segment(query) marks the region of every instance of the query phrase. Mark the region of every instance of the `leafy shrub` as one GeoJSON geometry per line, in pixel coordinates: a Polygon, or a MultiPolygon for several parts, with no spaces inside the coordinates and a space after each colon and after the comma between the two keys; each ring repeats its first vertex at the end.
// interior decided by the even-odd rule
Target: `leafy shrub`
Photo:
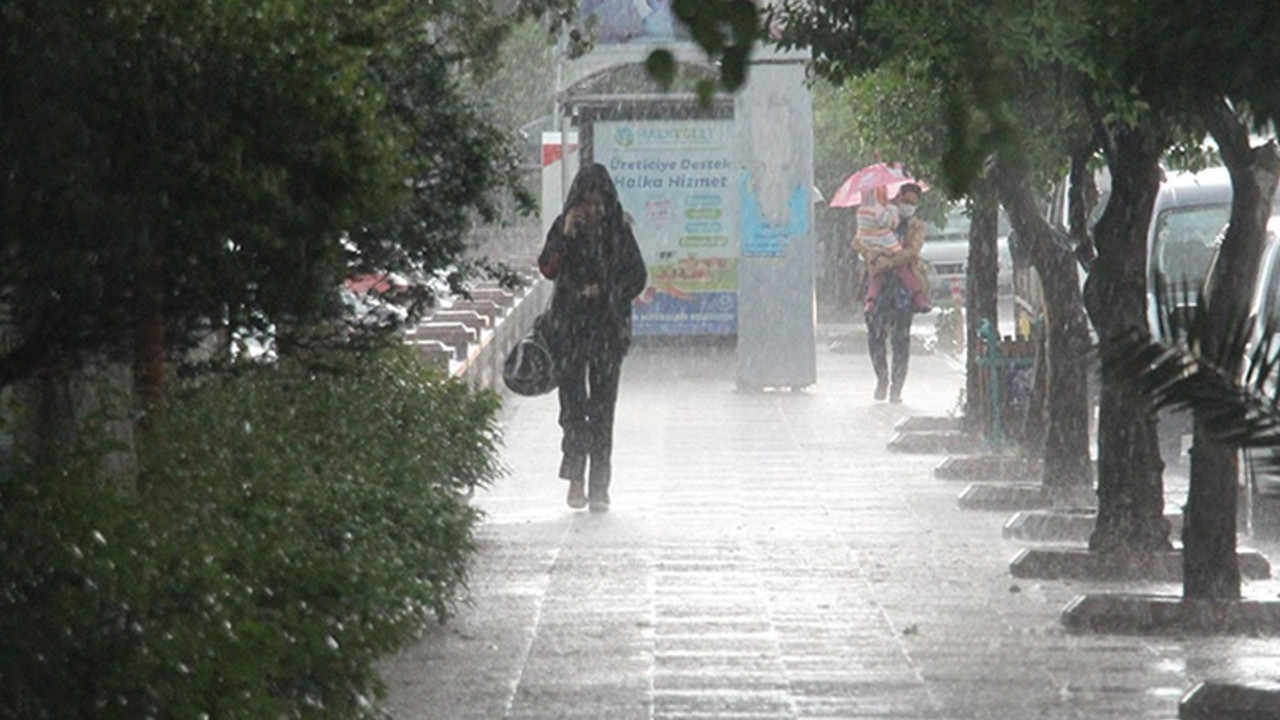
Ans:
{"type": "Polygon", "coordinates": [[[465,500],[468,490],[497,476],[496,397],[441,378],[403,352],[390,352],[333,375],[293,368],[262,368],[231,378],[201,381],[183,389],[141,442],[139,494],[127,495],[92,477],[91,465],[72,457],[59,469],[30,468],[24,481],[0,485],[0,705],[5,717],[186,718],[368,717],[380,688],[373,662],[409,641],[427,621],[448,615],[465,580],[476,513],[465,500]]]}

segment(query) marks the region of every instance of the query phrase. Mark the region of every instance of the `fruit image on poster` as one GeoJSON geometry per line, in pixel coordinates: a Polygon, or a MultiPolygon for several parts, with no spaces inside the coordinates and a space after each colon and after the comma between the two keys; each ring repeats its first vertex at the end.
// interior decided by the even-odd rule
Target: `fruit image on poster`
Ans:
{"type": "Polygon", "coordinates": [[[638,335],[731,335],[737,333],[738,273],[741,215],[732,150],[733,120],[639,120],[596,122],[594,129],[594,159],[609,168],[624,209],[628,212],[649,273],[649,285],[633,307],[634,332],[638,335]]]}

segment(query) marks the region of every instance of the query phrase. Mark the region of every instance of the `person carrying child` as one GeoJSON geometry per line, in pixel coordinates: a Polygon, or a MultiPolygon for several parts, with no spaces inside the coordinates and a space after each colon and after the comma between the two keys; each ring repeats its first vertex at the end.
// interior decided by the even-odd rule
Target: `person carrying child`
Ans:
{"type": "Polygon", "coordinates": [[[910,355],[910,328],[914,314],[931,310],[931,298],[920,255],[926,232],[925,223],[914,216],[922,190],[918,184],[906,183],[900,187],[892,205],[884,201],[885,193],[881,190],[878,197],[865,198],[858,211],[859,226],[853,244],[865,261],[870,278],[865,310],[868,333],[868,349],[876,379],[874,399],[901,403],[910,355]],[[892,368],[889,362],[890,347],[892,351],[892,368]]]}
{"type": "Polygon", "coordinates": [[[885,272],[893,272],[909,292],[915,312],[924,313],[932,308],[927,278],[919,256],[924,234],[924,224],[920,221],[911,222],[918,202],[917,184],[909,183],[902,187],[892,203],[887,201],[887,188],[882,187],[864,192],[856,214],[857,228],[853,244],[868,269],[869,279],[864,312],[871,313],[883,288],[885,272]],[[918,230],[918,237],[914,237],[913,229],[918,230]]]}

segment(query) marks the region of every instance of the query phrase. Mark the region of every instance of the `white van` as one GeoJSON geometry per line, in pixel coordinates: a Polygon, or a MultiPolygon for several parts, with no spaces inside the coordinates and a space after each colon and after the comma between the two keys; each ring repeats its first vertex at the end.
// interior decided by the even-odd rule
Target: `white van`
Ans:
{"type": "MultiPolygon", "coordinates": [[[[1244,461],[1239,465],[1243,475],[1241,484],[1249,487],[1247,515],[1252,535],[1273,540],[1280,539],[1280,448],[1257,448],[1243,451],[1244,461]]],[[[1280,332],[1280,208],[1275,208],[1268,224],[1250,305],[1251,334],[1248,354],[1258,347],[1267,328],[1271,328],[1272,332],[1280,332]]],[[[1209,267],[1216,263],[1221,246],[1220,242],[1215,248],[1209,267]]]]}
{"type": "MultiPolygon", "coordinates": [[[[1147,232],[1147,305],[1148,326],[1154,334],[1158,329],[1155,278],[1159,274],[1182,287],[1191,286],[1191,296],[1204,280],[1219,232],[1229,218],[1232,191],[1229,176],[1225,168],[1213,168],[1195,172],[1166,171],[1154,202],[1147,232]]],[[[1180,463],[1184,436],[1191,432],[1189,414],[1161,411],[1159,426],[1160,451],[1165,463],[1180,463]]],[[[1093,177],[1099,196],[1089,221],[1092,230],[1104,210],[1110,194],[1110,176],[1103,168],[1093,177]]],[[[1050,222],[1066,232],[1068,182],[1060,185],[1051,205],[1050,222]]],[[[1021,312],[1031,315],[1040,312],[1038,293],[1023,293],[1032,297],[1031,303],[1015,298],[1021,312]]],[[[1021,285],[1038,292],[1038,279],[1028,270],[1031,282],[1023,281],[1021,285]]],[[[1082,292],[1085,274],[1080,272],[1082,292]]]]}
{"type": "MultiPolygon", "coordinates": [[[[920,256],[924,261],[934,302],[944,302],[952,299],[953,288],[959,288],[962,293],[966,285],[971,219],[963,203],[955,203],[948,206],[942,226],[932,222],[927,222],[927,232],[920,256]]],[[[1000,208],[998,216],[997,258],[998,262],[997,291],[1000,297],[1009,296],[1013,291],[1013,267],[1008,238],[1010,224],[1004,211],[1000,208]]]]}
{"type": "Polygon", "coordinates": [[[1161,275],[1176,298],[1185,294],[1193,298],[1204,283],[1220,232],[1229,220],[1232,196],[1231,181],[1226,168],[1218,167],[1195,172],[1170,172],[1162,183],[1154,205],[1148,230],[1147,295],[1148,327],[1154,332],[1158,329],[1157,317],[1156,278],[1161,275]]]}
{"type": "Polygon", "coordinates": [[[1252,314],[1256,320],[1254,338],[1255,345],[1263,330],[1268,327],[1280,332],[1280,208],[1276,208],[1268,222],[1264,248],[1254,291],[1254,298],[1252,304],[1252,314]]]}
{"type": "MultiPolygon", "coordinates": [[[[1168,282],[1191,288],[1192,295],[1204,280],[1218,234],[1229,219],[1232,193],[1230,179],[1226,169],[1219,167],[1195,172],[1166,171],[1155,200],[1147,233],[1147,283],[1149,328],[1156,329],[1155,278],[1159,273],[1168,282]]],[[[1100,217],[1108,200],[1110,188],[1110,176],[1104,169],[1095,174],[1095,182],[1099,196],[1090,219],[1091,229],[1100,217]]],[[[1067,183],[1063,182],[1054,199],[1049,221],[1065,231],[1067,212],[1067,183]]]]}
{"type": "MultiPolygon", "coordinates": [[[[1196,173],[1185,173],[1172,176],[1163,184],[1154,209],[1148,235],[1148,325],[1154,334],[1159,327],[1155,280],[1158,274],[1163,276],[1175,300],[1182,299],[1193,301],[1207,282],[1229,220],[1232,190],[1229,176],[1225,168],[1213,168],[1196,173]]],[[[1272,316],[1280,318],[1280,280],[1277,232],[1280,228],[1280,194],[1277,194],[1270,221],[1252,303],[1254,317],[1259,319],[1258,326],[1272,316]]],[[[1163,455],[1167,461],[1176,461],[1181,454],[1181,436],[1191,433],[1189,414],[1183,413],[1162,413],[1160,434],[1163,455]]]]}

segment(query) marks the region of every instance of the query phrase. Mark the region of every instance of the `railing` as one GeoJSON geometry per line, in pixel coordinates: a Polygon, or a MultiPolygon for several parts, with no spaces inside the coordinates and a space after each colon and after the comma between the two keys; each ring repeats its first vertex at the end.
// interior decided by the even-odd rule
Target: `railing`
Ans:
{"type": "Polygon", "coordinates": [[[552,283],[542,278],[534,266],[520,273],[527,284],[515,293],[504,290],[491,283],[480,284],[471,291],[471,298],[446,298],[438,309],[416,326],[406,331],[405,342],[419,350],[430,361],[445,369],[453,377],[462,379],[475,388],[506,392],[501,379],[503,362],[514,345],[527,334],[535,319],[549,304],[553,287],[552,283]]]}

